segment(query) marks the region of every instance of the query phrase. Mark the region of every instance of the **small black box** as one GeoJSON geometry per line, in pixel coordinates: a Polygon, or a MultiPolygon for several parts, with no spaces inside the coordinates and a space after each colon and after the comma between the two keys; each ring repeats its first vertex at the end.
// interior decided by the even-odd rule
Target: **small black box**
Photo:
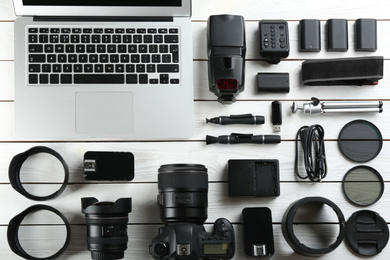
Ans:
{"type": "Polygon", "coordinates": [[[299,22],[300,48],[298,49],[302,52],[320,52],[321,48],[321,34],[320,21],[316,19],[304,19],[299,22]]]}
{"type": "Polygon", "coordinates": [[[346,52],[348,49],[348,21],[345,19],[330,19],[326,21],[327,33],[327,50],[330,51],[346,52]]]}
{"type": "Polygon", "coordinates": [[[358,19],[355,23],[355,50],[358,51],[368,51],[375,52],[377,49],[377,20],[375,19],[358,19]]]}
{"type": "Polygon", "coordinates": [[[282,93],[289,93],[289,73],[258,73],[257,76],[258,92],[263,92],[282,93]]]}
{"type": "Polygon", "coordinates": [[[274,196],[280,196],[279,171],[279,160],[266,160],[229,160],[228,163],[229,187],[229,196],[249,196],[253,197],[274,196]]]}

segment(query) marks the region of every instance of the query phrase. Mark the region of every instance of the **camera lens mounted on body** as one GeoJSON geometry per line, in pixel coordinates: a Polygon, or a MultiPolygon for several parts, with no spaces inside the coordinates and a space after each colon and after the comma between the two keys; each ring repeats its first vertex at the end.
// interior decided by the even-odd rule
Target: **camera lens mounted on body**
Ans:
{"type": "Polygon", "coordinates": [[[207,218],[208,196],[207,198],[208,188],[208,178],[207,169],[204,165],[196,164],[169,164],[167,165],[162,165],[158,171],[158,187],[159,191],[158,200],[158,204],[160,208],[160,216],[161,220],[167,223],[182,222],[190,222],[198,224],[203,224],[207,218]]]}
{"type": "Polygon", "coordinates": [[[91,258],[97,260],[103,260],[122,259],[124,256],[124,252],[127,248],[128,237],[127,234],[128,213],[131,212],[131,198],[121,198],[114,202],[99,202],[96,198],[90,197],[80,199],[82,200],[82,212],[85,214],[87,227],[87,238],[88,250],[91,251],[91,258]]]}

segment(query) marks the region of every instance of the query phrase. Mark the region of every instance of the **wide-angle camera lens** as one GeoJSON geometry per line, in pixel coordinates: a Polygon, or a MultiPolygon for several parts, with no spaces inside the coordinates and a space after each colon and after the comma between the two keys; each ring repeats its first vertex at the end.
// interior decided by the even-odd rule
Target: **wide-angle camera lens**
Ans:
{"type": "Polygon", "coordinates": [[[127,233],[128,213],[131,212],[131,198],[121,198],[114,202],[100,202],[95,198],[91,197],[81,198],[82,206],[82,212],[85,214],[87,227],[87,242],[88,250],[91,251],[91,258],[97,260],[107,260],[122,259],[124,256],[124,252],[127,248],[128,238],[127,233]]]}
{"type": "Polygon", "coordinates": [[[196,164],[169,164],[167,165],[162,165],[158,171],[158,187],[159,191],[158,200],[158,204],[160,208],[160,216],[161,220],[167,223],[182,222],[190,222],[198,224],[203,224],[207,217],[208,197],[207,199],[208,187],[208,178],[207,169],[204,165],[196,164]]]}

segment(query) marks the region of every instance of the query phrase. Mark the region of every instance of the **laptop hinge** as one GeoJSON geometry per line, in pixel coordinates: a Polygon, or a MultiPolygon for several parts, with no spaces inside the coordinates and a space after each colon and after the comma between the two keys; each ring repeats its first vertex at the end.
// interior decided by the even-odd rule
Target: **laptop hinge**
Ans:
{"type": "Polygon", "coordinates": [[[104,22],[108,21],[113,22],[173,22],[173,17],[137,17],[117,16],[119,17],[111,16],[35,16],[32,20],[39,22],[45,22],[49,21],[54,22],[80,22],[78,21],[87,22],[104,22]]]}

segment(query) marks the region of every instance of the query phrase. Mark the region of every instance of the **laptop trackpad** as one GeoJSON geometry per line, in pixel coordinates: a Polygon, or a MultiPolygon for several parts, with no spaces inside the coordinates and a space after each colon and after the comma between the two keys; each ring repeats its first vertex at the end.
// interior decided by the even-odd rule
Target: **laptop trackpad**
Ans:
{"type": "Polygon", "coordinates": [[[76,92],[76,132],[81,133],[94,133],[98,134],[121,133],[129,133],[133,132],[133,123],[134,119],[133,106],[133,92],[76,92]]]}

